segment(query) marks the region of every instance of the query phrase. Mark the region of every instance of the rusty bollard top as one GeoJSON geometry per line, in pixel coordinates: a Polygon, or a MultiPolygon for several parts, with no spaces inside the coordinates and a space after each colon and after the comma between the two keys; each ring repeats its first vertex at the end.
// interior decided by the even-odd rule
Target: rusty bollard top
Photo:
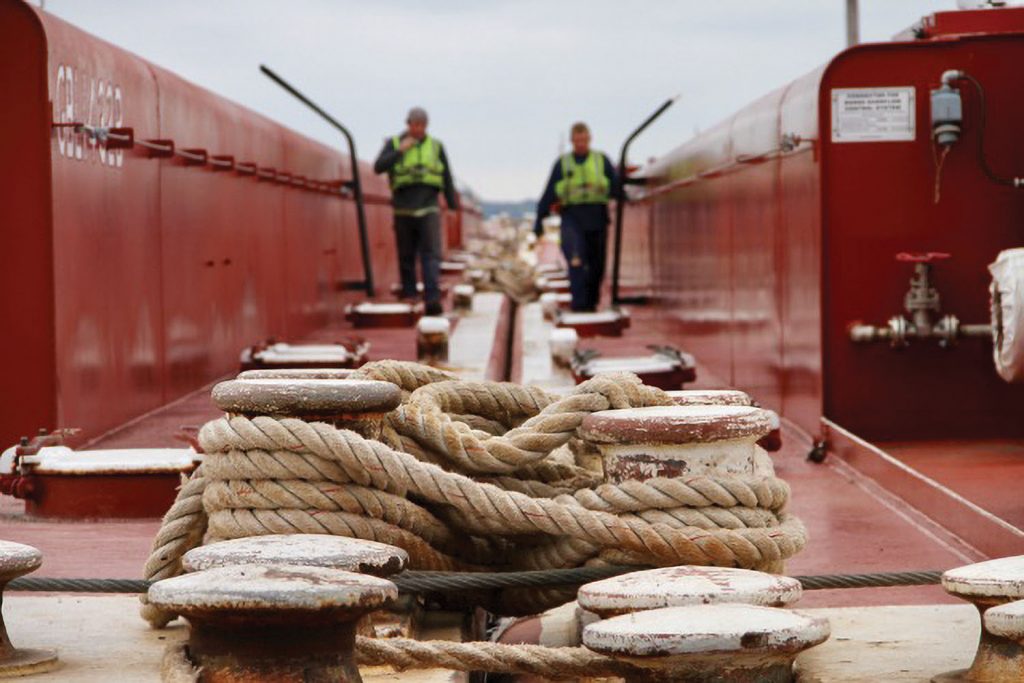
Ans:
{"type": "MultiPolygon", "coordinates": [[[[1024,599],[994,607],[986,611],[984,618],[985,629],[994,635],[1024,644],[1024,599]]],[[[1020,665],[1024,671],[1024,661],[1020,665]]]]}
{"type": "Polygon", "coordinates": [[[352,622],[365,613],[385,606],[397,598],[397,586],[382,578],[322,567],[308,567],[293,565],[233,565],[186,574],[154,583],[149,590],[149,601],[158,608],[181,614],[191,621],[200,620],[221,624],[236,623],[249,626],[272,623],[333,623],[352,622]]]}
{"type": "Polygon", "coordinates": [[[377,542],[338,536],[309,534],[258,536],[229,540],[195,548],[184,554],[182,565],[186,572],[201,571],[218,567],[248,564],[261,565],[293,565],[323,567],[384,577],[396,574],[404,569],[409,559],[408,554],[400,548],[377,542]]]}
{"type": "Polygon", "coordinates": [[[611,482],[692,475],[735,475],[766,476],[772,474],[772,466],[766,455],[756,447],[756,441],[771,431],[772,423],[770,412],[748,406],[701,405],[697,406],[664,406],[602,411],[584,417],[580,431],[583,438],[596,446],[602,453],[606,478],[611,482]]]}
{"type": "Polygon", "coordinates": [[[237,379],[243,380],[266,379],[285,379],[289,380],[306,379],[346,380],[358,370],[349,368],[271,368],[269,369],[257,369],[243,371],[237,375],[237,379]]]}
{"type": "Polygon", "coordinates": [[[693,405],[689,406],[661,406],[600,411],[587,416],[582,422],[582,434],[586,440],[599,444],[695,444],[749,438],[759,438],[770,431],[772,424],[768,412],[756,407],[728,405],[693,405]]]}
{"type": "Polygon", "coordinates": [[[629,681],[771,681],[791,680],[792,663],[799,652],[825,641],[830,633],[828,620],[788,610],[740,604],[719,604],[698,606],[672,607],[622,615],[590,624],[583,631],[583,642],[586,647],[597,652],[626,660],[651,672],[649,676],[633,676],[629,681]]]}
{"type": "Polygon", "coordinates": [[[42,565],[42,553],[36,548],[23,544],[7,541],[0,541],[0,589],[10,581],[16,578],[36,570],[42,565]]]}
{"type": "MultiPolygon", "coordinates": [[[[747,406],[754,405],[752,398],[744,392],[737,390],[726,389],[722,390],[676,390],[666,392],[677,405],[734,405],[747,406]]],[[[770,433],[759,440],[758,444],[768,451],[777,451],[782,447],[782,443],[780,430],[781,422],[778,414],[772,411],[766,411],[772,422],[772,429],[770,433]]]]}
{"type": "Polygon", "coordinates": [[[666,392],[677,405],[729,405],[750,406],[753,402],[749,395],[739,390],[721,389],[717,390],[697,389],[695,390],[671,390],[666,392]]]}
{"type": "Polygon", "coordinates": [[[942,585],[947,592],[972,602],[995,604],[1010,602],[1024,598],[1024,555],[995,559],[949,570],[942,575],[942,585]]]}
{"type": "Polygon", "coordinates": [[[799,600],[803,588],[797,579],[744,569],[697,566],[680,566],[639,571],[586,584],[578,590],[578,603],[583,608],[604,617],[668,607],[728,603],[738,603],[763,606],[782,607],[799,600]]]}
{"type": "Polygon", "coordinates": [[[398,386],[388,382],[364,380],[292,379],[247,379],[222,382],[213,387],[212,398],[217,407],[228,413],[247,415],[267,415],[297,417],[317,417],[328,418],[341,415],[386,413],[398,406],[401,400],[401,391],[398,386]]]}

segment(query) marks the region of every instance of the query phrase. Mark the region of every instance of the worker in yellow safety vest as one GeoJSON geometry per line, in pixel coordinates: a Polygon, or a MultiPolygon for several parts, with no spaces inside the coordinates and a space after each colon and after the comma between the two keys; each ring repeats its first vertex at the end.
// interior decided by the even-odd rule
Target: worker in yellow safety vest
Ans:
{"type": "Polygon", "coordinates": [[[568,266],[573,311],[594,311],[599,304],[606,259],[608,224],[608,203],[611,198],[620,196],[620,187],[615,168],[606,155],[590,149],[591,135],[586,123],[578,122],[571,127],[572,151],[563,155],[555,162],[545,190],[537,206],[534,230],[539,237],[542,233],[542,220],[556,209],[561,219],[561,247],[568,266]]]}
{"type": "Polygon", "coordinates": [[[416,260],[419,255],[423,286],[423,295],[427,315],[439,315],[443,313],[439,283],[442,248],[440,213],[438,195],[443,192],[449,209],[458,211],[458,197],[454,185],[450,166],[442,143],[426,133],[428,118],[426,111],[418,106],[408,112],[406,130],[386,140],[374,166],[375,172],[388,174],[391,187],[395,231],[403,299],[417,298],[416,260]]]}

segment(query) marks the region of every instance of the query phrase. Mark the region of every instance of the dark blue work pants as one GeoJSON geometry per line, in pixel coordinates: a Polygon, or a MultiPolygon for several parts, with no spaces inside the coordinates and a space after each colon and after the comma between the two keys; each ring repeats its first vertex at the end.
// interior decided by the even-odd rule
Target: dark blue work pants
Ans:
{"type": "Polygon", "coordinates": [[[606,219],[589,221],[573,215],[571,211],[563,211],[561,217],[561,246],[568,268],[573,311],[593,311],[598,307],[606,260],[608,225],[606,219]]]}
{"type": "Polygon", "coordinates": [[[442,300],[439,286],[440,274],[440,264],[442,248],[439,212],[435,212],[420,216],[395,215],[394,221],[403,298],[414,298],[418,297],[416,270],[416,260],[419,255],[424,292],[423,297],[426,303],[438,303],[442,300]]]}

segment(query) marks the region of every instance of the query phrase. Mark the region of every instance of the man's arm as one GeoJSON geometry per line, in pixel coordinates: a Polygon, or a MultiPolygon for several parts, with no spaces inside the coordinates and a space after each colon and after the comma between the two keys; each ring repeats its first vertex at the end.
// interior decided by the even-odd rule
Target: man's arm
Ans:
{"type": "Polygon", "coordinates": [[[543,231],[542,221],[549,215],[556,198],[555,189],[557,182],[561,180],[562,176],[561,165],[560,161],[556,161],[554,165],[545,189],[538,203],[536,210],[536,218],[534,227],[534,231],[537,236],[542,235],[543,231]]]}
{"type": "Polygon", "coordinates": [[[458,195],[454,183],[450,165],[446,153],[445,148],[441,145],[439,157],[444,167],[443,176],[443,191],[448,209],[451,210],[456,210],[460,209],[458,195]]]}
{"type": "Polygon", "coordinates": [[[608,156],[602,153],[604,160],[604,166],[605,174],[609,182],[609,189],[610,197],[614,199],[624,199],[623,182],[624,179],[618,177],[617,166],[610,160],[608,156]]]}
{"type": "Polygon", "coordinates": [[[390,171],[398,161],[403,153],[399,150],[395,148],[390,138],[385,141],[385,143],[374,164],[374,172],[380,174],[390,171]]]}

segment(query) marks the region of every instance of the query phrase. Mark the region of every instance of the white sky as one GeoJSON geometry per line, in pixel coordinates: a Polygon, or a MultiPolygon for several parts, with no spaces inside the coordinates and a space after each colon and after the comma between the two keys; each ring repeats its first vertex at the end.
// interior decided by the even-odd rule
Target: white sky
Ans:
{"type": "MultiPolygon", "coordinates": [[[[845,45],[844,0],[432,0],[218,0],[45,0],[45,10],[326,143],[341,146],[339,135],[258,71],[259,63],[268,64],[354,131],[361,158],[374,158],[385,136],[399,132],[408,107],[418,103],[431,113],[431,132],[444,141],[455,173],[485,199],[517,199],[539,195],[565,132],[573,120],[586,119],[594,132],[596,145],[615,159],[624,137],[669,95],[682,94],[682,99],[633,145],[633,161],[663,153],[752,100],[823,63],[845,45]]],[[[955,8],[955,0],[861,0],[861,36],[864,41],[886,40],[930,11],[955,8]]]]}

